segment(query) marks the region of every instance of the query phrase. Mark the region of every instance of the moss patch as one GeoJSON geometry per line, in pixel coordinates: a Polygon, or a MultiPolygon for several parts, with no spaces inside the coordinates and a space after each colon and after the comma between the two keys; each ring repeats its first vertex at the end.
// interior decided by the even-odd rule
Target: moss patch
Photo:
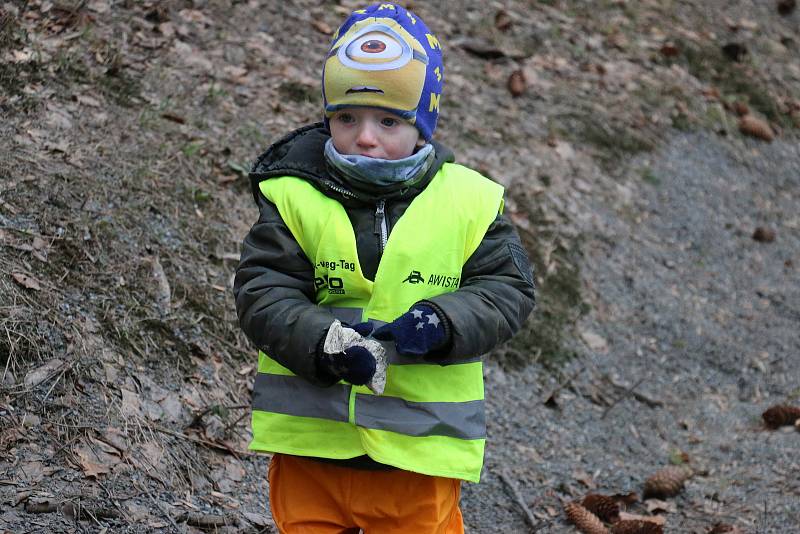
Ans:
{"type": "Polygon", "coordinates": [[[595,156],[602,166],[606,167],[618,165],[619,160],[639,153],[654,150],[654,142],[641,131],[636,130],[618,121],[612,120],[608,117],[583,113],[566,113],[554,117],[549,125],[549,130],[562,138],[569,139],[579,144],[589,145],[595,148],[595,156]]]}
{"type": "Polygon", "coordinates": [[[717,44],[707,44],[699,45],[684,40],[675,42],[681,53],[673,59],[663,58],[659,60],[668,64],[677,63],[682,64],[693,76],[718,88],[726,100],[738,100],[744,102],[752,109],[761,114],[769,120],[785,128],[792,128],[796,127],[790,116],[782,112],[775,96],[764,79],[757,74],[751,55],[746,55],[738,62],[728,58],[717,44]]]}
{"type": "Polygon", "coordinates": [[[557,235],[554,223],[545,218],[541,210],[533,208],[528,212],[532,230],[521,230],[521,238],[534,266],[537,283],[537,308],[520,332],[501,349],[500,359],[503,365],[510,369],[521,369],[534,362],[538,362],[549,368],[555,368],[577,355],[568,342],[574,334],[576,321],[590,310],[581,293],[581,276],[578,261],[580,257],[580,243],[573,239],[567,244],[563,237],[557,235]],[[553,248],[552,243],[564,243],[553,248]]]}

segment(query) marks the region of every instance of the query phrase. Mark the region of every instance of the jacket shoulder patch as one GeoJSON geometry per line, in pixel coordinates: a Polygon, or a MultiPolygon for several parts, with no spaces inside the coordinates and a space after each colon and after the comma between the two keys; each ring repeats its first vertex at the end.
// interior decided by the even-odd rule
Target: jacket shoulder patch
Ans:
{"type": "Polygon", "coordinates": [[[508,247],[515,266],[523,277],[530,285],[534,286],[535,284],[532,272],[532,267],[525,251],[518,243],[508,243],[508,247]]]}

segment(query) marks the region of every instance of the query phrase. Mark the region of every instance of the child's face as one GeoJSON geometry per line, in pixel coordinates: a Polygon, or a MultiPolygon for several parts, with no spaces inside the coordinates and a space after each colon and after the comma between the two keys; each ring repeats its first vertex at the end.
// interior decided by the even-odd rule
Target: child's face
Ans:
{"type": "Polygon", "coordinates": [[[352,107],[336,112],[330,119],[330,130],[334,146],[339,153],[346,155],[360,155],[368,157],[392,160],[400,159],[410,156],[418,144],[422,144],[419,132],[415,127],[395,114],[377,108],[363,107],[352,107]]]}

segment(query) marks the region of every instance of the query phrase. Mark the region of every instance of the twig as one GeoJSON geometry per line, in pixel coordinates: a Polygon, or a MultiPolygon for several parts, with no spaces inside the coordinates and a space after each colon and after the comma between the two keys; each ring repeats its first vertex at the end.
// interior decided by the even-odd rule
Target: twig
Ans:
{"type": "Polygon", "coordinates": [[[511,491],[517,503],[522,510],[528,523],[533,530],[533,532],[537,532],[538,523],[528,507],[523,500],[515,484],[508,474],[506,468],[501,468],[499,474],[501,479],[511,491]]]}
{"type": "Polygon", "coordinates": [[[100,487],[105,491],[111,504],[119,511],[121,517],[125,519],[130,524],[130,519],[128,515],[122,508],[118,503],[112,492],[99,480],[97,482],[100,487]]]}
{"type": "Polygon", "coordinates": [[[634,389],[637,387],[644,381],[645,377],[642,377],[634,384],[628,388],[625,388],[625,391],[614,400],[604,411],[600,418],[600,419],[604,419],[611,410],[620,402],[628,397],[632,394],[634,389]]]}
{"type": "Polygon", "coordinates": [[[606,409],[601,417],[602,420],[612,408],[621,401],[629,396],[633,396],[638,401],[648,405],[652,408],[663,407],[665,402],[651,398],[643,394],[633,391],[646,379],[644,377],[637,381],[634,385],[627,387],[614,381],[610,376],[604,374],[603,378],[614,387],[618,389],[622,389],[625,392],[618,398],[606,409]]]}
{"type": "Polygon", "coordinates": [[[186,512],[177,517],[181,522],[185,521],[188,525],[198,527],[203,529],[216,528],[224,526],[234,526],[238,523],[235,518],[229,518],[225,516],[213,514],[192,512],[186,512]]]}
{"type": "Polygon", "coordinates": [[[184,532],[178,525],[175,521],[170,514],[161,507],[161,503],[159,503],[148,489],[143,487],[138,481],[134,481],[137,487],[143,492],[147,494],[149,498],[161,513],[172,525],[177,532],[184,532]]]}
{"type": "Polygon", "coordinates": [[[210,448],[227,452],[231,454],[238,459],[240,455],[247,455],[247,452],[237,451],[223,444],[218,443],[191,436],[183,433],[174,431],[155,425],[148,425],[148,428],[155,431],[190,441],[210,448]]]}
{"type": "Polygon", "coordinates": [[[207,335],[215,339],[232,350],[239,353],[241,355],[248,357],[252,357],[252,353],[248,351],[243,348],[233,344],[225,339],[210,331],[206,327],[201,326],[201,330],[207,335]]]}
{"type": "Polygon", "coordinates": [[[564,381],[552,390],[548,396],[544,398],[543,404],[550,407],[557,402],[555,398],[562,389],[571,384],[574,379],[581,373],[586,369],[585,364],[578,369],[564,381]]]}
{"type": "Polygon", "coordinates": [[[37,503],[27,503],[25,507],[26,513],[33,514],[53,513],[57,512],[63,515],[85,520],[92,520],[100,526],[102,526],[97,519],[116,519],[120,517],[116,511],[103,508],[99,508],[92,510],[81,504],[67,500],[60,502],[54,502],[50,501],[37,503]]]}

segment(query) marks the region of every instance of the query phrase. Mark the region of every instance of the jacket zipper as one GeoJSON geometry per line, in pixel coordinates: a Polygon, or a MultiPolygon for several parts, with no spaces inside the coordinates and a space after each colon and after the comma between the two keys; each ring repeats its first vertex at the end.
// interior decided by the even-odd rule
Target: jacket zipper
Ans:
{"type": "Polygon", "coordinates": [[[345,189],[339,187],[329,182],[325,182],[326,187],[330,189],[347,197],[353,198],[357,198],[355,194],[345,189]]]}
{"type": "Polygon", "coordinates": [[[381,199],[378,203],[376,207],[375,222],[374,233],[379,236],[380,252],[382,254],[385,248],[388,238],[388,229],[385,214],[385,200],[381,199]]]}

